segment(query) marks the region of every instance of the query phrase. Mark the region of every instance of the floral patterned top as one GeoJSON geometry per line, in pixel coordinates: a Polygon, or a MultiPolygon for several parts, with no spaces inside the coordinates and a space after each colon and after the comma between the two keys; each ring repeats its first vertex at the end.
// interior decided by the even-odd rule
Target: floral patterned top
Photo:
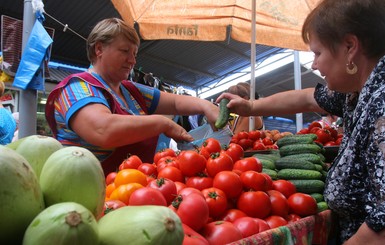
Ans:
{"type": "Polygon", "coordinates": [[[385,55],[373,70],[360,93],[343,94],[331,91],[325,86],[319,84],[316,88],[314,96],[320,106],[332,114],[343,117],[344,125],[344,137],[339,149],[338,154],[329,170],[325,186],[324,196],[331,210],[338,215],[342,242],[353,236],[364,221],[373,231],[380,231],[385,228],[385,103],[385,55]]]}

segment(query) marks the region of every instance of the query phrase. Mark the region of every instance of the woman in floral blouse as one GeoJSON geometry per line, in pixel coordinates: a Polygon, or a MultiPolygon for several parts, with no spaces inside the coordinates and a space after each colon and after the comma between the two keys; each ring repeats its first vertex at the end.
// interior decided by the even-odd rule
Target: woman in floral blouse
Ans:
{"type": "Polygon", "coordinates": [[[314,54],[312,69],[318,70],[327,82],[327,86],[319,85],[315,88],[283,92],[251,102],[231,94],[225,93],[219,97],[218,101],[224,97],[231,99],[228,106],[232,112],[245,116],[252,115],[267,116],[303,112],[311,112],[328,113],[342,117],[344,124],[344,137],[337,156],[329,170],[326,182],[324,196],[330,208],[339,219],[340,231],[340,242],[346,244],[385,244],[385,84],[385,0],[325,0],[308,15],[303,27],[302,36],[314,54]]]}

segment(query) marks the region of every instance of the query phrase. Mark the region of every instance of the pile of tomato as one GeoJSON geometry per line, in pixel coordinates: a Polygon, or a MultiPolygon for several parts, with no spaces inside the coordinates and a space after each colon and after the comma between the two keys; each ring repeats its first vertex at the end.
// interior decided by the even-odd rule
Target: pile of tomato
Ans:
{"type": "Polygon", "coordinates": [[[343,134],[338,132],[338,130],[334,127],[326,125],[324,126],[318,121],[314,121],[310,123],[310,125],[306,128],[304,128],[299,131],[298,134],[316,134],[317,138],[316,142],[323,145],[324,146],[339,146],[342,140],[343,134]]]}
{"type": "Polygon", "coordinates": [[[262,172],[262,164],[256,157],[243,157],[245,151],[239,144],[231,143],[225,147],[220,145],[219,141],[213,138],[208,138],[199,149],[177,152],[168,148],[160,151],[155,154],[153,163],[144,163],[135,155],[130,156],[122,162],[117,172],[112,172],[106,176],[106,192],[105,213],[125,205],[159,205],[166,206],[173,210],[181,219],[185,233],[184,244],[221,244],[233,242],[269,229],[285,225],[298,220],[302,217],[317,214],[317,204],[314,198],[307,194],[296,192],[296,188],[291,182],[284,180],[272,180],[269,175],[262,172]]]}

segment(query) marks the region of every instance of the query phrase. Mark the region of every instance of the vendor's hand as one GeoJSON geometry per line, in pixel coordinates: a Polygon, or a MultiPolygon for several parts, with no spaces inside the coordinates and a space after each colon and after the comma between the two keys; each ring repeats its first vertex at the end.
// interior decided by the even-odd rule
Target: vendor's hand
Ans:
{"type": "Polygon", "coordinates": [[[183,141],[190,142],[194,140],[194,138],[181,126],[171,120],[170,119],[170,124],[167,131],[164,132],[164,134],[168,137],[173,139],[176,141],[183,141]]]}
{"type": "Polygon", "coordinates": [[[210,102],[209,102],[206,107],[205,112],[206,113],[204,113],[208,123],[215,132],[218,129],[215,127],[215,123],[217,119],[219,116],[219,107],[216,105],[210,102]]]}
{"type": "Polygon", "coordinates": [[[228,102],[227,106],[231,112],[235,113],[241,116],[251,116],[253,115],[252,111],[252,107],[253,103],[252,101],[241,98],[240,96],[229,93],[223,93],[217,98],[216,102],[218,103],[224,98],[230,99],[229,100],[229,104],[228,102]]]}

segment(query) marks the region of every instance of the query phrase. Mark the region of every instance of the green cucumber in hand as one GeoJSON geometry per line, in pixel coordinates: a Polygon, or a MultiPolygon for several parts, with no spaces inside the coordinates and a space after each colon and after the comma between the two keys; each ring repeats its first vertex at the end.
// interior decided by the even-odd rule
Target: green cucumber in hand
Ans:
{"type": "Polygon", "coordinates": [[[230,116],[230,112],[228,108],[227,107],[228,102],[229,104],[229,99],[225,98],[224,98],[220,101],[219,105],[219,109],[220,109],[218,118],[217,119],[215,123],[215,127],[218,129],[221,129],[227,125],[230,116]]]}

